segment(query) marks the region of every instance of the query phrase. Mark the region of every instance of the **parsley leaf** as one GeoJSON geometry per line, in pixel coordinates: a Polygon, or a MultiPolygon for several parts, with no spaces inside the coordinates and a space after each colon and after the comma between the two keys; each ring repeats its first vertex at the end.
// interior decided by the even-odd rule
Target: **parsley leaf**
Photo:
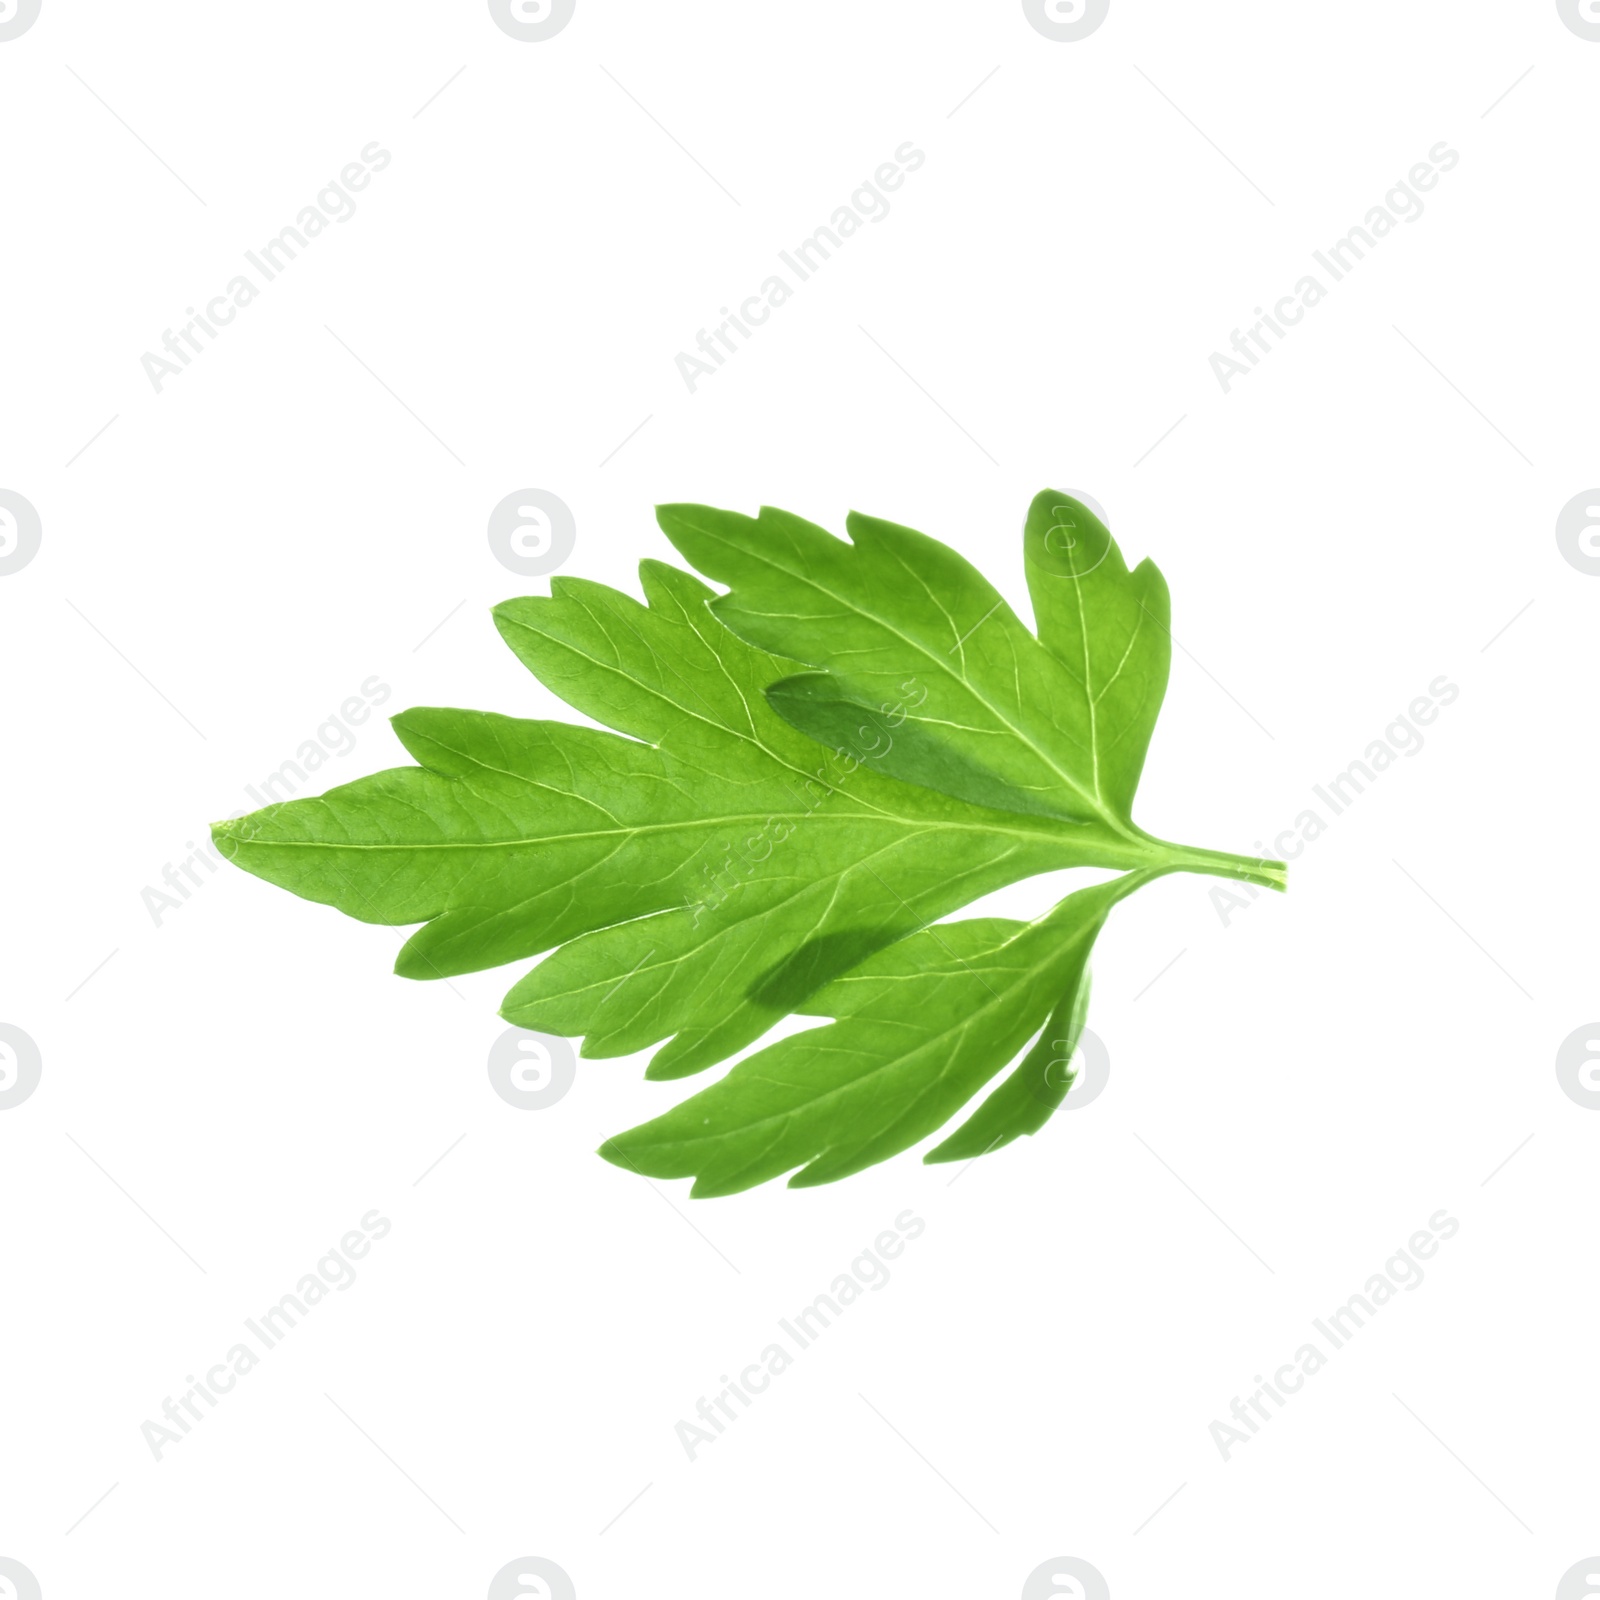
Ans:
{"type": "Polygon", "coordinates": [[[846,521],[850,544],[799,518],[766,507],[756,519],[701,506],[665,506],[657,513],[663,530],[693,566],[731,591],[712,607],[728,626],[750,642],[825,669],[775,686],[772,702],[788,720],[829,744],[860,715],[895,702],[895,684],[912,672],[929,692],[908,714],[904,732],[876,762],[883,771],[986,804],[1092,823],[1131,837],[1130,807],[1167,679],[1170,651],[1167,586],[1151,562],[1129,573],[1110,534],[1086,506],[1048,490],[1032,502],[1025,531],[1026,570],[1041,633],[1036,638],[985,578],[956,552],[919,532],[853,512],[846,521]]]}
{"type": "Polygon", "coordinates": [[[420,766],[386,771],[312,798],[278,804],[213,830],[221,852],[248,872],[370,923],[424,924],[403,947],[395,970],[410,978],[437,978],[494,967],[561,947],[511,990],[503,1015],[524,1028],[585,1036],[586,1057],[626,1055],[667,1039],[648,1075],[670,1078],[705,1068],[750,1044],[814,990],[868,955],[979,896],[1032,874],[1077,865],[1136,865],[1124,843],[1060,829],[1041,819],[979,808],[839,762],[784,723],[766,706],[761,690],[796,666],[741,643],[709,614],[707,587],[677,569],[647,561],[641,570],[648,608],[605,585],[556,578],[551,597],[510,600],[494,613],[500,632],[529,669],[572,706],[619,732],[460,710],[412,709],[392,719],[398,737],[420,766]]]}
{"type": "Polygon", "coordinates": [[[720,597],[693,576],[653,560],[640,565],[645,604],[601,584],[557,577],[548,596],[510,600],[494,611],[500,634],[536,678],[601,728],[425,707],[392,719],[415,764],[215,826],[220,852],[250,873],[370,923],[418,926],[395,963],[405,977],[442,978],[545,955],[508,993],[502,1015],[526,1028],[582,1037],[585,1058],[655,1050],[646,1077],[677,1078],[727,1060],[795,1012],[834,1020],[759,1051],[676,1110],[606,1144],[608,1158],[655,1176],[696,1176],[696,1194],[726,1194],[799,1167],[794,1184],[832,1181],[905,1148],[939,1127],[1044,1029],[1037,1046],[929,1160],[964,1159],[1039,1129],[1070,1087],[1063,1070],[1083,1023],[1091,946],[1115,901],[1162,872],[1201,871],[1282,888],[1282,864],[1164,844],[1132,823],[1131,804],[1166,683],[1170,649],[1165,582],[1148,561],[1130,572],[1105,528],[1079,503],[1047,491],[1030,509],[1024,548],[1037,636],[960,555],[911,529],[852,515],[849,545],[781,511],[750,518],[700,507],[661,507],[660,524],[691,562],[730,590],[720,597]],[[941,920],[972,900],[1031,875],[1076,866],[1119,869],[1125,876],[1073,895],[1035,923],[941,920]]]}
{"type": "MultiPolygon", "coordinates": [[[[837,1180],[901,1152],[939,1127],[1001,1069],[1042,1025],[1062,989],[1081,990],[1090,947],[1112,905],[1151,876],[1133,872],[1106,884],[1072,894],[1031,925],[998,919],[959,921],[921,930],[833,982],[800,1009],[836,1019],[831,1025],[790,1036],[740,1061],[720,1081],[651,1122],[606,1142],[600,1154],[631,1170],[661,1178],[694,1177],[693,1196],[726,1196],[800,1167],[790,1184],[800,1188],[837,1180]]],[[[1037,1049],[961,1130],[925,1158],[948,1161],[980,1155],[1040,1126],[1064,1094],[1046,1081],[1050,1063],[1037,1049]]]]}

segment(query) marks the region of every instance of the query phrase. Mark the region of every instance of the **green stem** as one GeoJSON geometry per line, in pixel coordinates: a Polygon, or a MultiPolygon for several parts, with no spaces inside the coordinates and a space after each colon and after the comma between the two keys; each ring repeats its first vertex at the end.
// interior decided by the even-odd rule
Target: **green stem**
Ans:
{"type": "Polygon", "coordinates": [[[1232,879],[1283,892],[1287,887],[1287,866],[1285,862],[1176,845],[1152,838],[1151,842],[1161,854],[1163,869],[1170,871],[1185,871],[1232,879]]]}

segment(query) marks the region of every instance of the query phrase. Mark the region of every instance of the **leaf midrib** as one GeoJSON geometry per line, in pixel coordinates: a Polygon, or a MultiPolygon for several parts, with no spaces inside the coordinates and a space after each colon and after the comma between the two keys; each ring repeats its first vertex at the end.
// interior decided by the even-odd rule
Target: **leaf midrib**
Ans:
{"type": "MultiPolygon", "coordinates": [[[[274,848],[300,848],[339,851],[404,851],[508,849],[534,845],[557,845],[578,841],[678,832],[701,828],[711,829],[747,823],[794,819],[804,822],[831,824],[863,823],[876,826],[903,819],[892,813],[870,814],[845,813],[820,817],[814,812],[768,810],[624,828],[520,837],[502,840],[415,841],[371,844],[321,840],[247,837],[232,831],[226,835],[241,844],[274,848]]],[[[999,838],[1021,838],[1037,843],[1052,837],[1047,830],[1032,831],[956,821],[909,824],[903,838],[907,841],[942,832],[977,833],[999,838]]]]}

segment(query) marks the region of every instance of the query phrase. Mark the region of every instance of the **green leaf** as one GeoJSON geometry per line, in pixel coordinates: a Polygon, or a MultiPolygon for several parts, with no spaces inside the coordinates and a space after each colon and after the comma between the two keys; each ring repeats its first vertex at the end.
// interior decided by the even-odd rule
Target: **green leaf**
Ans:
{"type": "MultiPolygon", "coordinates": [[[[802,1009],[837,1021],[785,1038],[736,1064],[724,1078],[655,1120],[610,1140],[599,1153],[627,1169],[659,1178],[693,1177],[695,1196],[727,1195],[800,1168],[789,1184],[801,1188],[837,1180],[905,1150],[938,1128],[1003,1067],[1041,1026],[1062,990],[1078,990],[1091,947],[1112,905],[1147,879],[1147,874],[1135,873],[1069,896],[1047,915],[1029,925],[997,918],[956,922],[922,930],[834,981],[802,1009]]],[[[986,1102],[976,1118],[928,1159],[956,1159],[1029,1131],[1032,1111],[1013,1105],[1012,1080],[986,1102]],[[1004,1095],[1003,1112],[990,1113],[1004,1095]]]]}
{"type": "Polygon", "coordinates": [[[1026,573],[1040,641],[1072,678],[1075,692],[1067,707],[1091,760],[1090,787],[1110,813],[1127,819],[1166,688],[1171,657],[1170,602],[1165,579],[1149,559],[1130,573],[1112,535],[1088,507],[1059,491],[1045,490],[1034,498],[1026,519],[1024,543],[1026,573]]]}
{"type": "Polygon", "coordinates": [[[387,771],[312,798],[274,806],[214,830],[221,852],[255,875],[371,923],[425,924],[402,948],[396,971],[425,979],[479,970],[559,948],[509,992],[503,1015],[526,1028],[585,1036],[585,1056],[619,1056],[671,1039],[651,1064],[652,1077],[696,1072],[747,1046],[825,983],[876,951],[977,897],[1024,877],[1065,866],[1137,864],[1125,844],[1108,834],[975,807],[835,761],[771,712],[761,691],[795,665],[742,644],[709,614],[705,586],[674,568],[647,562],[641,572],[649,608],[601,584],[557,578],[550,597],[508,601],[495,618],[510,647],[551,690],[616,732],[467,711],[418,708],[394,718],[395,731],[420,766],[387,771]]]}
{"type": "Polygon", "coordinates": [[[659,507],[660,526],[693,566],[730,590],[712,608],[734,631],[754,644],[825,670],[777,685],[772,702],[784,717],[819,741],[870,758],[877,770],[983,804],[1095,823],[1133,839],[1131,803],[1166,683],[1170,648],[1165,584],[1150,562],[1129,573],[1109,534],[1086,506],[1048,490],[1032,503],[1025,533],[1026,564],[1042,637],[1035,637],[982,575],[953,550],[919,532],[853,512],[846,520],[850,544],[793,515],[765,507],[756,518],[691,504],[659,507]]]}
{"type": "Polygon", "coordinates": [[[1148,561],[1130,572],[1103,526],[1077,501],[1047,491],[1030,508],[1023,546],[1037,635],[955,551],[908,528],[852,515],[848,544],[791,515],[662,507],[660,523],[687,557],[729,593],[656,561],[640,566],[646,604],[598,583],[557,577],[548,596],[510,600],[494,612],[502,637],[539,681],[599,727],[433,707],[403,712],[392,724],[415,763],[215,826],[220,851],[248,872],[370,923],[416,926],[395,963],[403,976],[432,979],[544,956],[508,992],[502,1015],[526,1028],[582,1037],[586,1058],[654,1050],[647,1077],[682,1077],[738,1054],[795,1012],[834,1020],[760,1050],[675,1110],[606,1144],[608,1158],[652,1175],[695,1177],[695,1194],[726,1194],[796,1169],[795,1184],[832,1182],[931,1135],[1040,1035],[1017,1067],[927,1159],[965,1159],[1040,1129],[1070,1087],[1064,1070],[1084,1021],[1090,948],[1114,903],[1158,874],[1194,870],[1282,888],[1283,864],[1166,844],[1135,826],[1130,809],[1168,676],[1166,585],[1148,561]],[[1072,895],[1034,923],[941,920],[978,897],[1035,874],[1077,866],[1120,869],[1124,877],[1072,895]]]}

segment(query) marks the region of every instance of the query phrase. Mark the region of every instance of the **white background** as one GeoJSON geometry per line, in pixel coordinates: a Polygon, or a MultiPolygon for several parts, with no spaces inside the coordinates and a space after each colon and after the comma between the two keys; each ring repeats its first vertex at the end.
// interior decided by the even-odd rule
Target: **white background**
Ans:
{"type": "MultiPolygon", "coordinates": [[[[1593,639],[1600,584],[1558,553],[1557,512],[1596,482],[1595,115],[1600,55],[1547,4],[1132,4],[1078,44],[1045,39],[1015,4],[580,4],[558,38],[517,43],[477,5],[45,4],[34,28],[0,47],[0,483],[39,508],[43,549],[0,587],[6,739],[0,1018],[38,1041],[43,1083],[0,1121],[0,1552],[34,1572],[45,1595],[479,1595],[515,1556],[559,1562],[582,1598],[1015,1595],[1050,1557],[1092,1561],[1116,1596],[1552,1595],[1567,1568],[1596,1553],[1595,1166],[1600,1117],[1560,1091],[1556,1047],[1595,1016],[1593,639]],[[837,528],[852,507],[920,527],[965,551],[1021,606],[1021,513],[1046,484],[1093,494],[1131,558],[1154,555],[1171,581],[1178,652],[1137,815],[1156,835],[1245,852],[1283,828],[1441,673],[1460,698],[1292,868],[1291,887],[1222,923],[1202,878],[1169,878],[1118,910],[1099,948],[1091,1025],[1111,1051],[1111,1085],[1094,1104],[968,1170],[899,1159],[833,1187],[695,1202],[597,1160],[596,1144],[687,1092],[642,1081],[642,1060],[587,1063],[558,1106],[519,1112],[494,1095],[484,1065],[511,970],[425,985],[389,973],[398,939],[226,869],[155,925],[140,895],[375,673],[394,701],[562,715],[498,640],[488,606],[529,589],[488,548],[488,511],[520,486],[561,495],[579,527],[569,571],[632,588],[660,500],[783,506],[837,528]],[[673,360],[908,139],[927,163],[734,359],[690,395],[673,360]],[[394,1223],[361,1268],[158,1464],[139,1430],[373,1207],[394,1223]],[[692,1464],[673,1429],[908,1207],[927,1224],[894,1269],[692,1464]],[[158,396],[139,362],[373,139],[394,157],[335,225],[158,396]],[[1460,165],[1231,395],[1207,361],[1443,139],[1460,165]],[[1444,1207],[1460,1233],[1228,1463],[1207,1430],[1444,1207]]],[[[404,761],[378,719],[316,787],[404,761]]],[[[993,903],[1033,913],[1062,886],[1035,882],[993,903]]]]}

